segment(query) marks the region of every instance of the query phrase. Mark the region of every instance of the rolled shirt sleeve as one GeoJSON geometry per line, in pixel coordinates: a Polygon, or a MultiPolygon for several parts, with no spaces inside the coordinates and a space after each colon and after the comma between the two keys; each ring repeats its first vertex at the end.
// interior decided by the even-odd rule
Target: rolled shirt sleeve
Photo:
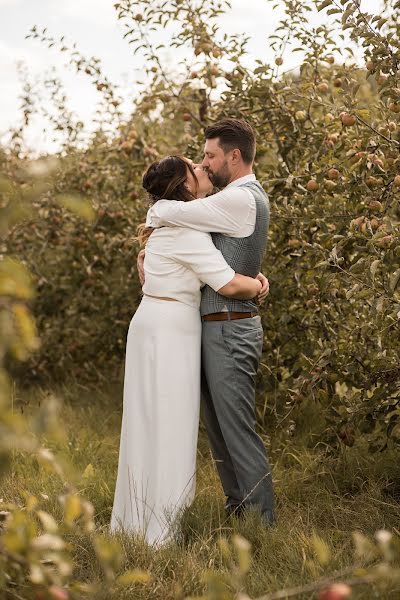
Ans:
{"type": "Polygon", "coordinates": [[[178,246],[174,252],[174,257],[176,261],[193,271],[202,283],[209,285],[215,291],[217,291],[231,281],[235,277],[235,272],[228,264],[221,253],[214,245],[210,234],[201,232],[196,232],[186,229],[180,237],[178,246]]]}
{"type": "Polygon", "coordinates": [[[248,189],[238,186],[236,187],[229,187],[207,198],[185,202],[170,200],[160,200],[150,208],[147,214],[146,225],[150,227],[172,226],[187,227],[204,232],[217,232],[234,237],[247,237],[253,233],[256,219],[256,206],[254,197],[248,189]]]}

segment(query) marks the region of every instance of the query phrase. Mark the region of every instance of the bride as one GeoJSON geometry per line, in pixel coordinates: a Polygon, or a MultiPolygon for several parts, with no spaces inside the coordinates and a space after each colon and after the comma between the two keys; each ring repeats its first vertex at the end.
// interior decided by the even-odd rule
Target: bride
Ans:
{"type": "MultiPolygon", "coordinates": [[[[146,243],[144,296],[130,324],[127,338],[122,422],[118,471],[111,523],[111,532],[119,529],[140,534],[151,544],[160,544],[171,538],[176,522],[184,507],[192,502],[195,494],[196,456],[200,399],[200,368],[201,322],[199,310],[202,284],[206,284],[224,296],[245,299],[256,298],[262,287],[260,280],[236,274],[213,244],[210,234],[182,227],[166,227],[149,231],[142,227],[138,237],[146,243]]],[[[183,202],[204,197],[211,191],[212,186],[206,173],[179,156],[169,156],[150,165],[143,178],[143,185],[153,203],[161,199],[178,200],[183,202]]]]}

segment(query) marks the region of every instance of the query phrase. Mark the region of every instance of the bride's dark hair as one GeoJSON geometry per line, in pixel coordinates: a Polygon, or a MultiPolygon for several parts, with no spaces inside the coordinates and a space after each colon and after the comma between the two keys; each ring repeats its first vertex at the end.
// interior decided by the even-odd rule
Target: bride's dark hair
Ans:
{"type": "MultiPolygon", "coordinates": [[[[153,204],[161,199],[176,200],[185,202],[192,200],[196,197],[186,186],[188,170],[192,175],[196,183],[198,181],[191,163],[181,157],[176,155],[172,155],[164,158],[151,164],[143,175],[143,188],[148,192],[150,201],[153,204]]],[[[141,224],[137,230],[137,238],[142,248],[152,233],[153,229],[141,224]]]]}
{"type": "Polygon", "coordinates": [[[196,182],[197,180],[192,165],[182,157],[173,155],[164,158],[151,164],[143,175],[143,187],[148,193],[153,204],[160,199],[187,201],[193,200],[195,197],[186,186],[187,176],[188,169],[196,182]]]}

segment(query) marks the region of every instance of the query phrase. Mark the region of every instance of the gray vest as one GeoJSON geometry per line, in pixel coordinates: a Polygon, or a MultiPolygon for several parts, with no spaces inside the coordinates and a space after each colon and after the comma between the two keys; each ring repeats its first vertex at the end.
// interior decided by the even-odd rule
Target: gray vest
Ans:
{"type": "MultiPolygon", "coordinates": [[[[213,243],[220,250],[228,264],[238,273],[249,276],[254,277],[260,272],[262,260],[265,253],[269,221],[269,204],[268,197],[258,181],[249,181],[238,187],[246,187],[253,194],[256,204],[256,219],[255,230],[250,236],[243,238],[236,238],[217,233],[212,234],[213,243]]],[[[204,315],[223,311],[258,312],[258,305],[252,300],[237,300],[224,297],[220,295],[207,285],[202,288],[202,295],[200,311],[204,315]]]]}

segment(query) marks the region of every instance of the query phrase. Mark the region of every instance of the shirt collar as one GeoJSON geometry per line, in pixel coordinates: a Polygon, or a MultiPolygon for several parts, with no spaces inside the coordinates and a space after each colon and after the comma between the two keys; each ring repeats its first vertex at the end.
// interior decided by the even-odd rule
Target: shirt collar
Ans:
{"type": "Polygon", "coordinates": [[[257,179],[256,178],[255,174],[251,174],[244,176],[237,179],[228,184],[225,189],[232,187],[241,185],[250,181],[254,181],[257,179]]]}

